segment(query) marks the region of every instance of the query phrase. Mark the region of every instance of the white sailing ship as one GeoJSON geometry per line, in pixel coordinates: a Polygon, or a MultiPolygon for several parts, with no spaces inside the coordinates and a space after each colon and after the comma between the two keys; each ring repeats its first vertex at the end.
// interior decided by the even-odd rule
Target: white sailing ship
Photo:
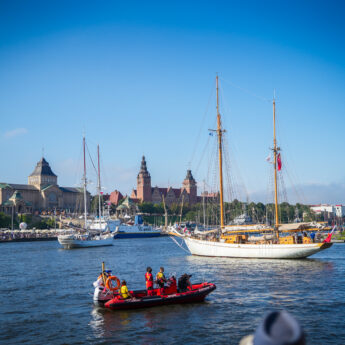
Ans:
{"type": "Polygon", "coordinates": [[[273,122],[274,128],[273,139],[274,166],[275,188],[275,226],[271,227],[263,225],[250,225],[224,226],[223,192],[222,145],[222,139],[223,131],[221,123],[221,116],[219,112],[218,87],[218,75],[216,79],[217,101],[217,131],[219,160],[220,196],[220,228],[202,233],[181,236],[192,255],[216,257],[247,258],[278,259],[299,259],[308,257],[322,250],[329,248],[333,244],[328,242],[316,243],[308,236],[301,237],[297,234],[303,231],[320,230],[313,224],[306,223],[286,224],[279,224],[278,209],[277,178],[277,165],[279,158],[279,148],[277,147],[275,129],[275,100],[273,100],[273,122]],[[262,235],[250,241],[248,234],[262,235]],[[271,236],[264,236],[267,234],[271,236]]]}

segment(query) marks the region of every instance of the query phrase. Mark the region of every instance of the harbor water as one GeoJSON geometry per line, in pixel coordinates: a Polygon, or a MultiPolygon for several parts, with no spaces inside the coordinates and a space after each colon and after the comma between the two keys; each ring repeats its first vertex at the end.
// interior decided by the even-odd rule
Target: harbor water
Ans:
{"type": "Polygon", "coordinates": [[[331,248],[305,260],[264,260],[212,258],[191,256],[180,248],[168,237],[159,238],[114,240],[114,246],[71,250],[60,249],[58,242],[0,243],[1,280],[0,285],[0,343],[7,344],[159,344],[238,344],[242,337],[252,333],[267,311],[285,309],[296,317],[305,330],[308,344],[345,344],[345,244],[334,244],[331,248]],[[155,275],[161,266],[165,266],[166,275],[192,274],[192,282],[210,281],[216,283],[217,289],[209,295],[204,303],[168,306],[138,310],[113,312],[93,305],[92,296],[93,290],[92,283],[100,273],[102,260],[120,279],[126,279],[129,289],[144,289],[146,267],[151,266],[155,275]]]}

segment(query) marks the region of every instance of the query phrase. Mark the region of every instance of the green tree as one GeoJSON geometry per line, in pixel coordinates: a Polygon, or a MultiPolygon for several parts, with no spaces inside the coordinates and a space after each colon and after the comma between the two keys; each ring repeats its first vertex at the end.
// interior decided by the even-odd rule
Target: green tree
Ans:
{"type": "Polygon", "coordinates": [[[140,212],[148,214],[154,214],[155,208],[152,202],[143,202],[138,205],[139,209],[140,212]]]}
{"type": "Polygon", "coordinates": [[[0,212],[0,228],[9,228],[11,225],[11,216],[9,216],[2,212],[0,212]]]}

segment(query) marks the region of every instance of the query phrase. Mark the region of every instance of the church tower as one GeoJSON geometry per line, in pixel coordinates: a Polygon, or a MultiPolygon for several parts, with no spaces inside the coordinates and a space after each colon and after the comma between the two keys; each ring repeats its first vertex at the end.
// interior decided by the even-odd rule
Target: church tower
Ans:
{"type": "Polygon", "coordinates": [[[137,177],[137,198],[141,200],[142,201],[151,202],[152,200],[151,178],[151,177],[147,169],[145,157],[144,155],[142,158],[140,171],[137,177]]]}
{"type": "Polygon", "coordinates": [[[39,189],[49,185],[57,185],[57,177],[53,172],[50,167],[49,163],[42,157],[40,161],[37,164],[33,172],[32,173],[28,178],[28,184],[36,186],[39,189]]]}
{"type": "Polygon", "coordinates": [[[194,204],[197,203],[197,185],[195,180],[193,176],[192,175],[191,170],[187,170],[187,174],[182,184],[184,186],[181,188],[186,190],[186,191],[189,195],[189,200],[190,204],[194,204]]]}

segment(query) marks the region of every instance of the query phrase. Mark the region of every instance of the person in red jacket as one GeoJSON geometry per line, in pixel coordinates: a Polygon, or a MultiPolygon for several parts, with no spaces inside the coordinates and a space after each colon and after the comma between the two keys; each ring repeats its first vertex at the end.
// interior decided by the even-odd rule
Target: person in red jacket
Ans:
{"type": "Polygon", "coordinates": [[[145,275],[146,283],[147,294],[148,296],[152,296],[153,294],[153,280],[152,269],[151,267],[147,267],[147,271],[145,275]]]}

